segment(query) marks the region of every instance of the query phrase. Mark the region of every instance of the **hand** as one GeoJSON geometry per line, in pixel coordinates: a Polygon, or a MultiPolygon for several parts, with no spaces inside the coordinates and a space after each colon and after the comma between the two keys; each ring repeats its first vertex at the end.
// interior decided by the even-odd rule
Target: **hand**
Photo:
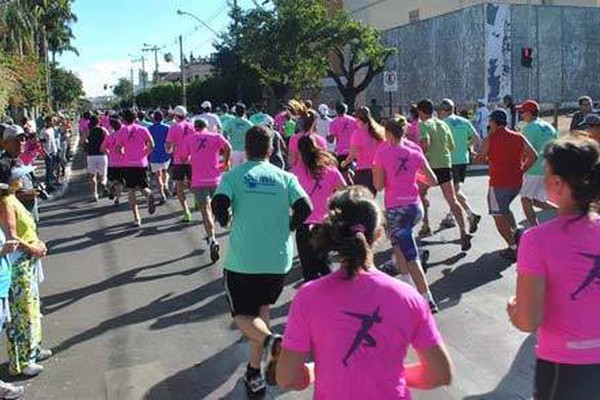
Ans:
{"type": "Polygon", "coordinates": [[[346,159],[347,160],[342,161],[341,165],[340,163],[341,168],[345,168],[349,165],[351,161],[350,161],[346,159]]]}
{"type": "Polygon", "coordinates": [[[0,251],[0,255],[6,255],[11,253],[17,250],[20,244],[20,240],[7,240],[1,248],[0,251]]]}
{"type": "Polygon", "coordinates": [[[515,296],[511,296],[513,297],[510,297],[507,303],[506,310],[508,315],[510,319],[514,324],[513,318],[515,317],[517,309],[517,300],[515,296]]]}
{"type": "Polygon", "coordinates": [[[37,258],[42,258],[46,256],[47,254],[47,248],[44,242],[43,241],[39,241],[37,244],[36,249],[33,255],[37,258]]]}

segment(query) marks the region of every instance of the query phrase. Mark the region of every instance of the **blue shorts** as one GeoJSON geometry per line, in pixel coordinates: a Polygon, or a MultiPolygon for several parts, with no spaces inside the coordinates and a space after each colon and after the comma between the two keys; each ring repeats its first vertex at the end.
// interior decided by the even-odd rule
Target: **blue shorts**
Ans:
{"type": "Polygon", "coordinates": [[[493,216],[504,216],[510,214],[510,206],[513,200],[519,195],[521,188],[498,188],[490,187],[488,193],[488,200],[489,214],[493,216]]]}
{"type": "Polygon", "coordinates": [[[416,261],[419,256],[418,248],[415,236],[413,230],[423,217],[423,209],[421,204],[413,204],[411,205],[401,206],[388,209],[386,213],[387,221],[387,228],[391,243],[399,248],[407,262],[416,261]]]}

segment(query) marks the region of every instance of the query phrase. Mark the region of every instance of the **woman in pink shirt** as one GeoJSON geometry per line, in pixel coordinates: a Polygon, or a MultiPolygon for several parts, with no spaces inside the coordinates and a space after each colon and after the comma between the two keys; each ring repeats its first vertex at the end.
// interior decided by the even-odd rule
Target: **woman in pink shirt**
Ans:
{"type": "Polygon", "coordinates": [[[537,360],[534,389],[535,400],[557,399],[597,399],[600,394],[600,319],[597,314],[600,307],[600,217],[597,212],[600,201],[600,148],[597,143],[587,139],[565,139],[548,144],[544,153],[545,163],[545,188],[551,202],[558,205],[558,217],[544,224],[526,231],[520,241],[518,251],[516,296],[509,300],[507,311],[512,322],[517,328],[525,332],[538,332],[537,360]]]}
{"type": "Polygon", "coordinates": [[[306,136],[309,136],[314,139],[316,145],[324,150],[327,150],[327,142],[324,137],[316,133],[316,123],[318,116],[314,110],[305,108],[299,111],[300,123],[303,128],[303,131],[295,133],[290,139],[288,151],[289,163],[293,168],[300,160],[298,145],[299,139],[306,136]]]}
{"type": "Polygon", "coordinates": [[[428,389],[449,384],[452,376],[450,359],[427,303],[412,287],[377,270],[373,264],[373,248],[378,239],[384,236],[383,216],[371,193],[363,187],[353,186],[337,193],[330,201],[328,215],[317,234],[316,243],[318,249],[338,254],[342,267],[330,275],[302,286],[292,304],[277,365],[277,383],[285,389],[303,390],[315,381],[314,399],[411,399],[409,388],[428,389]],[[415,349],[419,360],[416,364],[404,365],[409,345],[415,349]],[[314,364],[305,364],[310,354],[314,357],[314,364]]]}
{"type": "Polygon", "coordinates": [[[427,301],[433,313],[439,311],[430,291],[423,269],[415,236],[413,231],[415,227],[423,217],[423,207],[420,200],[417,179],[419,173],[426,177],[429,185],[437,185],[437,179],[419,145],[405,139],[408,122],[404,117],[397,117],[387,121],[385,125],[386,137],[386,145],[380,146],[374,158],[373,176],[376,190],[385,190],[385,202],[388,232],[398,266],[403,276],[403,281],[407,282],[409,273],[417,289],[427,301]]]}
{"type": "Polygon", "coordinates": [[[355,116],[357,121],[357,125],[351,139],[350,149],[350,153],[346,159],[342,162],[341,166],[345,167],[357,159],[356,172],[353,183],[367,187],[376,196],[376,190],[373,184],[373,178],[372,169],[374,156],[380,144],[384,142],[385,136],[383,127],[376,122],[372,117],[369,108],[365,107],[361,107],[356,111],[355,116]]]}
{"type": "Polygon", "coordinates": [[[304,136],[298,140],[298,148],[300,153],[301,161],[294,167],[293,172],[298,178],[301,185],[309,196],[313,206],[313,211],[307,219],[296,231],[296,242],[304,279],[305,282],[317,279],[330,273],[330,263],[328,257],[322,253],[317,252],[311,244],[312,238],[316,228],[322,223],[327,213],[327,203],[329,198],[339,189],[345,186],[345,181],[339,170],[334,156],[317,146],[313,138],[309,136],[304,136]]]}
{"type": "Polygon", "coordinates": [[[410,118],[407,130],[406,138],[420,146],[420,122],[417,108],[417,104],[411,103],[409,106],[409,110],[410,118]]]}

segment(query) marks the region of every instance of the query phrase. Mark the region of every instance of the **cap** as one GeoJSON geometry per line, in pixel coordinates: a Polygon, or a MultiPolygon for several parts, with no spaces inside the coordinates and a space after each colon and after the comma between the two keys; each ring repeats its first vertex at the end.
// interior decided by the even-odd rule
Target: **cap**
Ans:
{"type": "Polygon", "coordinates": [[[173,110],[173,114],[176,115],[183,117],[186,117],[188,113],[186,108],[183,106],[178,106],[173,110]]]}
{"type": "Polygon", "coordinates": [[[600,126],[600,116],[597,114],[593,114],[591,113],[586,116],[584,121],[585,125],[590,126],[600,126]]]}
{"type": "Polygon", "coordinates": [[[521,111],[535,113],[539,113],[540,109],[539,105],[536,101],[532,100],[528,100],[517,106],[517,109],[521,111]]]}
{"type": "Polygon", "coordinates": [[[212,108],[212,105],[210,101],[204,101],[203,103],[202,101],[201,108],[205,109],[206,108],[212,108]]]}
{"type": "Polygon", "coordinates": [[[502,109],[496,109],[491,113],[489,118],[495,122],[500,125],[507,125],[508,121],[508,115],[506,111],[502,109]]]}
{"type": "Polygon", "coordinates": [[[2,137],[5,140],[12,139],[17,137],[20,135],[24,135],[25,133],[22,127],[18,125],[13,124],[11,125],[7,125],[4,130],[2,137]]]}
{"type": "Polygon", "coordinates": [[[25,165],[23,166],[16,166],[11,169],[10,181],[14,181],[19,179],[23,176],[28,174],[34,171],[34,167],[30,165],[25,165]]]}
{"type": "Polygon", "coordinates": [[[447,98],[442,100],[439,106],[442,110],[451,111],[453,111],[455,107],[454,101],[448,98],[447,98]]]}
{"type": "Polygon", "coordinates": [[[318,107],[318,109],[319,113],[323,115],[327,115],[329,112],[329,107],[325,104],[320,104],[318,107]]]}

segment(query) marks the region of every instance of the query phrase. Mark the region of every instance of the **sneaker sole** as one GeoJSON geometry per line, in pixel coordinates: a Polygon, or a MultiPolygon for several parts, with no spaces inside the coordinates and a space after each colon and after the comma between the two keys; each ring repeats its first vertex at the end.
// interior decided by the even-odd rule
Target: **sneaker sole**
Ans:
{"type": "Polygon", "coordinates": [[[467,251],[471,249],[472,247],[472,242],[471,244],[472,237],[469,235],[462,240],[461,246],[461,250],[463,251],[467,251]]]}
{"type": "Polygon", "coordinates": [[[220,245],[218,244],[213,244],[215,245],[211,246],[210,252],[210,256],[211,260],[213,263],[217,262],[220,258],[220,245]]]}
{"type": "Polygon", "coordinates": [[[148,213],[151,215],[155,213],[156,211],[156,203],[153,195],[151,194],[148,198],[148,213]]]}
{"type": "Polygon", "coordinates": [[[481,220],[481,216],[477,216],[473,218],[472,226],[471,224],[469,231],[470,234],[474,234],[478,229],[478,226],[481,220]]]}

